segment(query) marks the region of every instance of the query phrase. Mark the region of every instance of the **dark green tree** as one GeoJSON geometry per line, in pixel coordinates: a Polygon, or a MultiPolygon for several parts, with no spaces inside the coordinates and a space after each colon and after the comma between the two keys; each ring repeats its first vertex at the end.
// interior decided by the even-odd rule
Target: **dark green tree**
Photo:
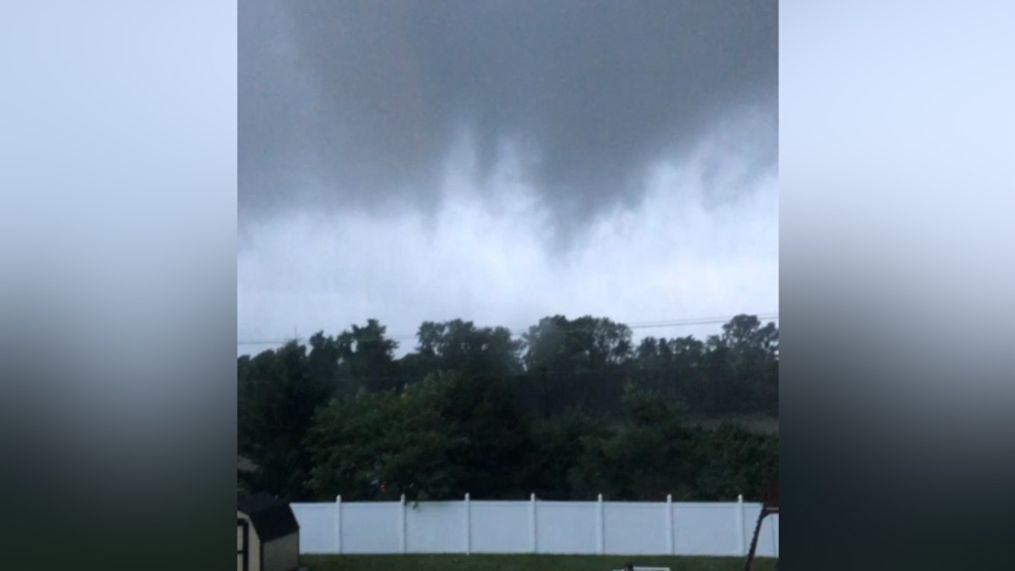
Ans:
{"type": "Polygon", "coordinates": [[[371,393],[363,391],[351,398],[338,399],[318,413],[306,442],[314,463],[308,483],[315,496],[327,499],[339,493],[352,499],[396,498],[401,494],[416,500],[457,498],[466,491],[480,497],[515,493],[529,441],[527,428],[504,384],[498,380],[470,378],[456,372],[432,375],[422,382],[407,386],[401,391],[390,390],[371,393]]]}
{"type": "Polygon", "coordinates": [[[410,376],[421,378],[438,371],[456,371],[471,376],[502,377],[516,375],[523,370],[519,356],[522,345],[521,341],[513,339],[509,330],[502,327],[476,327],[471,321],[455,320],[444,322],[424,322],[417,331],[418,345],[416,351],[401,359],[402,369],[410,376]]]}
{"type": "Polygon", "coordinates": [[[295,500],[305,498],[306,492],[303,483],[310,468],[310,462],[302,444],[316,408],[325,402],[331,391],[328,385],[310,376],[305,346],[292,341],[276,351],[265,351],[253,358],[241,362],[238,392],[238,451],[257,466],[256,471],[245,476],[247,488],[266,491],[295,500]]]}
{"type": "Polygon", "coordinates": [[[626,325],[616,323],[608,319],[585,316],[572,320],[559,315],[544,318],[524,335],[525,347],[524,363],[528,374],[528,404],[547,416],[559,413],[573,406],[579,406],[595,413],[615,411],[628,362],[632,354],[631,331],[626,325]]]}
{"type": "Polygon", "coordinates": [[[344,331],[336,337],[335,342],[337,349],[340,376],[345,380],[345,384],[355,387],[364,386],[371,390],[378,390],[400,386],[403,381],[399,378],[394,353],[397,348],[397,342],[386,336],[386,328],[375,319],[369,319],[365,326],[352,325],[350,330],[344,331]]]}
{"type": "Polygon", "coordinates": [[[292,499],[332,499],[338,492],[350,499],[392,499],[403,493],[413,499],[456,498],[467,492],[478,498],[521,498],[533,491],[546,498],[589,498],[600,492],[617,499],[658,499],[671,492],[678,499],[727,500],[742,492],[750,499],[763,482],[775,477],[778,460],[778,435],[760,433],[742,420],[743,415],[778,415],[778,330],[774,323],[763,325],[755,316],[739,315],[708,339],[647,337],[634,347],[629,327],[601,318],[546,317],[517,340],[504,328],[478,327],[468,321],[424,322],[419,329],[416,351],[395,360],[396,344],[375,319],[332,337],[318,331],[305,346],[295,343],[238,360],[239,451],[257,467],[241,473],[240,487],[250,491],[267,491],[292,499]]]}
{"type": "Polygon", "coordinates": [[[658,499],[671,492],[676,499],[694,496],[694,461],[693,432],[683,423],[685,411],[682,406],[670,399],[662,398],[655,392],[646,391],[627,385],[623,396],[624,420],[604,437],[587,437],[583,438],[584,454],[578,468],[572,472],[572,484],[577,494],[587,497],[602,492],[610,497],[632,500],[658,499]]]}

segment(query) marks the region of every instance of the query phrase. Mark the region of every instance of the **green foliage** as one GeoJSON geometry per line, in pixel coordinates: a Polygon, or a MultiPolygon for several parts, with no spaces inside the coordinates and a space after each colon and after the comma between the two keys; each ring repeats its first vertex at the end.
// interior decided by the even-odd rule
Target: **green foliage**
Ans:
{"type": "Polygon", "coordinates": [[[574,320],[558,315],[544,318],[524,335],[527,348],[525,362],[530,371],[589,371],[623,363],[629,356],[631,349],[631,330],[625,325],[615,323],[608,319],[585,316],[574,320]]]}
{"type": "Polygon", "coordinates": [[[462,490],[471,490],[478,495],[503,492],[514,486],[513,475],[520,471],[527,439],[522,419],[506,397],[503,385],[495,381],[469,378],[457,373],[434,375],[399,392],[360,393],[353,398],[336,400],[319,412],[306,444],[315,466],[308,483],[315,496],[327,498],[339,492],[351,499],[396,498],[402,494],[414,500],[458,498],[462,490]]]}
{"type": "Polygon", "coordinates": [[[616,499],[657,499],[671,493],[677,499],[729,499],[740,493],[757,498],[763,483],[776,478],[778,438],[726,423],[711,431],[697,426],[695,419],[733,414],[778,414],[778,331],[774,324],[761,325],[754,316],[737,316],[705,342],[692,338],[644,338],[635,348],[629,327],[601,318],[546,317],[517,340],[504,328],[481,328],[462,320],[421,324],[416,350],[397,360],[385,328],[374,319],[332,337],[319,332],[309,339],[309,348],[293,342],[275,351],[239,358],[239,449],[259,469],[241,475],[240,485],[249,490],[264,490],[293,499],[333,499],[337,493],[349,499],[394,499],[404,493],[410,499],[458,498],[467,491],[477,498],[524,498],[532,491],[545,498],[578,499],[601,493],[616,499]]]}
{"type": "Polygon", "coordinates": [[[609,430],[600,420],[580,409],[571,409],[558,416],[538,421],[534,424],[532,432],[532,446],[529,453],[529,460],[526,464],[525,480],[529,482],[531,490],[540,497],[548,499],[588,499],[588,495],[581,486],[577,489],[570,484],[576,476],[575,472],[587,454],[586,446],[588,441],[597,441],[607,436],[609,430]]]}
{"type": "Polygon", "coordinates": [[[305,347],[294,343],[290,343],[276,351],[265,352],[252,359],[241,359],[239,364],[238,419],[238,446],[240,454],[252,460],[259,468],[255,473],[243,475],[245,487],[260,490],[269,490],[295,499],[305,497],[304,483],[310,466],[302,449],[302,442],[308,430],[313,412],[330,392],[325,382],[313,378],[309,373],[305,347]]]}
{"type": "Polygon", "coordinates": [[[595,413],[608,412],[615,407],[632,356],[631,331],[626,325],[615,323],[608,319],[585,316],[572,320],[560,315],[544,318],[523,335],[525,346],[524,362],[527,373],[527,398],[524,404],[545,416],[554,415],[574,407],[580,407],[595,413]]]}
{"type": "Polygon", "coordinates": [[[503,327],[489,328],[478,328],[471,322],[453,320],[443,323],[425,322],[419,327],[417,351],[402,359],[401,364],[404,372],[412,377],[421,378],[438,371],[457,371],[474,376],[495,377],[518,374],[523,370],[519,356],[522,346],[521,341],[512,339],[510,331],[503,327]]]}
{"type": "Polygon", "coordinates": [[[584,438],[585,451],[578,468],[573,472],[572,484],[586,497],[598,490],[612,497],[631,499],[657,499],[671,492],[678,497],[692,495],[691,483],[693,463],[693,438],[683,421],[684,408],[672,400],[660,397],[657,393],[638,389],[633,385],[628,385],[623,396],[624,419],[602,438],[584,438]]]}
{"type": "Polygon", "coordinates": [[[348,498],[394,499],[404,492],[420,491],[421,496],[451,489],[457,479],[454,473],[457,468],[449,456],[457,443],[434,409],[425,402],[432,391],[431,382],[425,382],[401,393],[390,391],[371,393],[362,391],[352,398],[338,400],[319,411],[306,445],[314,464],[308,484],[315,497],[324,498],[340,492],[348,498]]]}
{"type": "Polygon", "coordinates": [[[694,487],[701,496],[711,498],[732,498],[741,493],[750,498],[760,499],[765,485],[776,480],[778,472],[778,439],[753,433],[730,423],[725,423],[715,431],[698,430],[696,460],[697,472],[695,476],[694,487]]]}

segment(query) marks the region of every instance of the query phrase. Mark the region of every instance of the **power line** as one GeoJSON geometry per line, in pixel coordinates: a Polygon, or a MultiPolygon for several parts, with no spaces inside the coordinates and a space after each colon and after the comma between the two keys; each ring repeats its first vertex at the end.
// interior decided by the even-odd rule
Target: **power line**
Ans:
{"type": "MultiPolygon", "coordinates": [[[[620,322],[614,322],[620,325],[625,325],[630,329],[642,329],[676,327],[725,323],[733,319],[736,315],[718,316],[687,318],[678,318],[663,320],[626,323],[620,322]]],[[[307,339],[303,337],[295,336],[290,338],[280,339],[248,340],[236,342],[238,346],[256,346],[283,345],[294,341],[299,342],[307,339]]],[[[384,339],[398,341],[414,340],[418,337],[416,333],[385,334],[384,339]]],[[[779,317],[777,312],[767,312],[769,313],[747,314],[757,318],[761,321],[778,321],[779,317]]],[[[521,330],[505,328],[500,329],[505,329],[513,336],[520,336],[529,331],[528,329],[521,330]]],[[[381,337],[375,338],[362,338],[355,340],[359,342],[380,341],[381,337]]],[[[581,326],[571,325],[567,329],[571,331],[589,329],[581,326]]]]}
{"type": "MultiPolygon", "coordinates": [[[[715,317],[689,318],[642,322],[637,322],[626,325],[630,328],[635,329],[694,325],[722,323],[728,323],[734,316],[719,316],[715,317]]],[[[773,312],[765,314],[750,314],[762,321],[767,320],[778,320],[778,314],[773,312]]]]}

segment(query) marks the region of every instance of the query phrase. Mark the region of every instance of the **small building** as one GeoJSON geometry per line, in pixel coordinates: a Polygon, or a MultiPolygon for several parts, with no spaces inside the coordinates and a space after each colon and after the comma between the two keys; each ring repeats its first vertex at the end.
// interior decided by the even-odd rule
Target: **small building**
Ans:
{"type": "Polygon", "coordinates": [[[238,498],[237,533],[237,571],[296,571],[299,567],[299,526],[288,503],[268,494],[261,493],[238,498]]]}

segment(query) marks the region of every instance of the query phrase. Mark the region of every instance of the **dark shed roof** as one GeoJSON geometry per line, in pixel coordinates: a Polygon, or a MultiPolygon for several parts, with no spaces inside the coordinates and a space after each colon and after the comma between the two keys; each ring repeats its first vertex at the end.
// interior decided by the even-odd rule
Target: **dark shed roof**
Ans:
{"type": "Polygon", "coordinates": [[[239,497],[237,503],[238,510],[249,517],[261,541],[265,542],[288,535],[299,530],[298,524],[288,503],[265,493],[257,494],[239,497]]]}

